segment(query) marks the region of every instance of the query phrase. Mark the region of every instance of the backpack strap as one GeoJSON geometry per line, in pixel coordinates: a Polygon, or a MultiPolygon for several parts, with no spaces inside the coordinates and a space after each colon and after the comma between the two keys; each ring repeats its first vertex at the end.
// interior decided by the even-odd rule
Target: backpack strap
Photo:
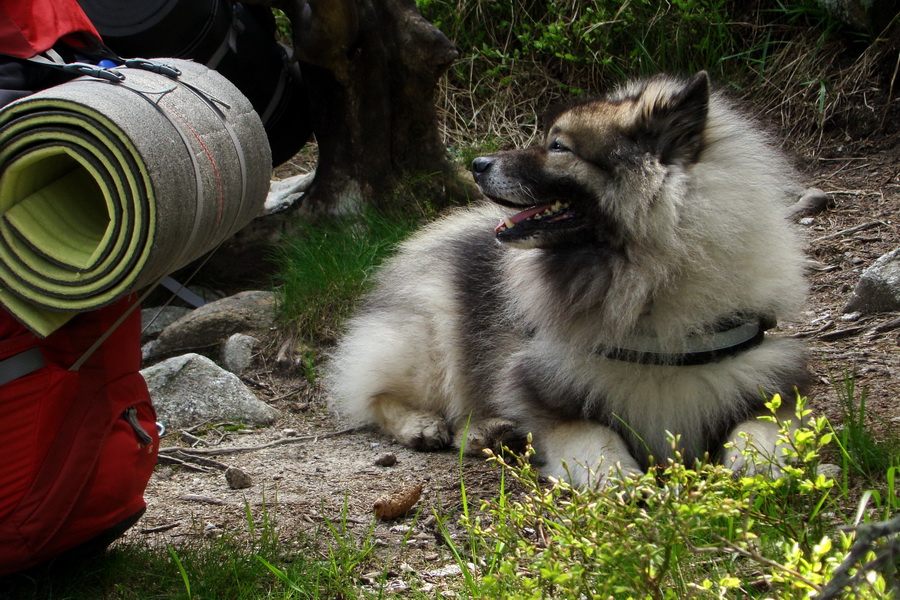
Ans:
{"type": "Polygon", "coordinates": [[[47,365],[40,350],[38,347],[32,347],[0,361],[0,386],[4,385],[31,373],[47,365]]]}

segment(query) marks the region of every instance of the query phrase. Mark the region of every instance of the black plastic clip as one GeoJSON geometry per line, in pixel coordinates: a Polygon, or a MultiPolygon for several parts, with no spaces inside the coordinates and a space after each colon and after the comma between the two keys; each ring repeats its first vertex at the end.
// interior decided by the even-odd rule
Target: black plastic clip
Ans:
{"type": "Polygon", "coordinates": [[[125,80],[125,76],[121,73],[102,67],[86,63],[77,62],[58,65],[53,65],[61,70],[68,73],[93,77],[106,80],[114,83],[118,83],[125,80]]]}
{"type": "Polygon", "coordinates": [[[181,75],[181,71],[175,67],[165,64],[151,61],[146,59],[138,58],[133,58],[124,60],[124,65],[129,68],[141,69],[174,78],[181,75]]]}

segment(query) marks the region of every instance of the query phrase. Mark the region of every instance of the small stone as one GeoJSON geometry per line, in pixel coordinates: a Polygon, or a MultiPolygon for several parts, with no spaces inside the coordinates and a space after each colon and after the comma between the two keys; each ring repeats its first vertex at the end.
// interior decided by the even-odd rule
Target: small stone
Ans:
{"type": "Polygon", "coordinates": [[[237,375],[241,375],[247,371],[251,365],[253,360],[255,350],[259,344],[259,340],[255,337],[240,333],[235,333],[226,340],[222,347],[220,355],[220,364],[227,370],[237,375]]]}
{"type": "Polygon", "coordinates": [[[799,219],[799,224],[804,226],[808,226],[812,225],[815,221],[815,219],[811,217],[807,217],[799,219]]]}
{"type": "Polygon", "coordinates": [[[281,434],[285,437],[297,437],[299,432],[295,429],[283,429],[281,434]]]}
{"type": "Polygon", "coordinates": [[[876,260],[861,276],[849,300],[843,310],[844,313],[860,312],[864,314],[872,314],[888,312],[895,312],[900,310],[900,247],[876,260]]]}
{"type": "Polygon", "coordinates": [[[386,587],[389,592],[394,593],[398,593],[408,590],[409,586],[404,580],[400,579],[396,579],[389,582],[386,587]]]}
{"type": "Polygon", "coordinates": [[[383,467],[387,467],[394,466],[397,462],[397,458],[395,454],[391,453],[387,453],[378,457],[374,462],[375,465],[383,467]]]}
{"type": "Polygon", "coordinates": [[[450,564],[441,568],[428,571],[424,574],[428,577],[437,578],[442,578],[450,576],[458,575],[462,573],[461,567],[457,564],[450,564]]]}
{"type": "Polygon", "coordinates": [[[845,314],[838,317],[838,320],[844,322],[851,322],[856,321],[860,319],[862,315],[860,312],[852,312],[854,313],[845,314]]]}
{"type": "Polygon", "coordinates": [[[790,219],[796,222],[812,216],[823,212],[828,206],[830,202],[830,198],[827,193],[817,188],[808,188],[801,193],[797,202],[788,209],[790,219]]]}
{"type": "Polygon", "coordinates": [[[823,476],[828,479],[836,479],[840,478],[842,471],[841,467],[839,465],[828,463],[823,463],[818,466],[816,470],[817,474],[823,476]]]}
{"type": "Polygon", "coordinates": [[[225,472],[225,477],[228,484],[231,489],[245,489],[252,486],[252,480],[249,474],[239,468],[233,467],[229,467],[225,472]]]}

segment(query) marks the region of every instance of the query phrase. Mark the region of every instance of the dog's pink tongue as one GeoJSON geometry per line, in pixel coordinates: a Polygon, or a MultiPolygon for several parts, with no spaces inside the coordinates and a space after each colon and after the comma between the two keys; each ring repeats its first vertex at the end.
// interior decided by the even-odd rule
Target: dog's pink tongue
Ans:
{"type": "Polygon", "coordinates": [[[535,215],[548,209],[552,205],[548,204],[533,207],[515,214],[499,223],[495,228],[495,232],[498,232],[504,229],[507,229],[535,215]]]}

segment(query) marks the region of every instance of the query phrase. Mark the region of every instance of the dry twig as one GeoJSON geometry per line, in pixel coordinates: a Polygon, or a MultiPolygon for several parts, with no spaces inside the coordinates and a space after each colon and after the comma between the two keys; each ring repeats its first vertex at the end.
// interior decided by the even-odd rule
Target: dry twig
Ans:
{"type": "Polygon", "coordinates": [[[255,446],[222,447],[202,448],[191,448],[173,447],[160,449],[160,456],[176,456],[180,453],[197,456],[217,456],[235,454],[260,450],[275,447],[281,445],[328,438],[335,437],[358,431],[364,428],[361,427],[353,427],[342,430],[315,435],[282,438],[263,444],[255,446]]]}
{"type": "Polygon", "coordinates": [[[833,600],[841,596],[848,587],[852,589],[871,571],[883,571],[887,582],[895,592],[900,591],[896,577],[886,573],[887,569],[895,569],[895,562],[900,552],[900,540],[897,536],[900,531],[900,515],[896,515],[890,520],[859,525],[856,529],[856,539],[847,556],[835,570],[830,581],[820,592],[815,600],[833,600]],[[851,569],[873,550],[877,542],[885,538],[890,538],[873,560],[859,567],[853,575],[850,574],[851,569]]]}

